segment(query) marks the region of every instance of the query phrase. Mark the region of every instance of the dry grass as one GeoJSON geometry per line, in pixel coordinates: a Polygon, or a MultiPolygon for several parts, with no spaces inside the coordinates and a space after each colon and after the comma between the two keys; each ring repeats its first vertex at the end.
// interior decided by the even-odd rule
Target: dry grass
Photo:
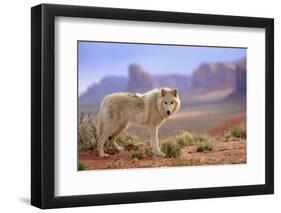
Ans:
{"type": "Polygon", "coordinates": [[[175,137],[176,142],[182,147],[186,145],[192,145],[194,142],[194,136],[190,133],[186,131],[180,131],[175,137]]]}
{"type": "Polygon", "coordinates": [[[227,142],[228,141],[233,141],[241,139],[246,139],[246,127],[244,126],[233,126],[235,127],[230,127],[227,132],[225,132],[224,136],[223,141],[227,142]]]}
{"type": "Polygon", "coordinates": [[[163,151],[167,157],[172,158],[176,158],[180,156],[181,154],[181,146],[175,141],[177,140],[171,139],[168,139],[164,140],[161,144],[162,151],[163,151]]]}

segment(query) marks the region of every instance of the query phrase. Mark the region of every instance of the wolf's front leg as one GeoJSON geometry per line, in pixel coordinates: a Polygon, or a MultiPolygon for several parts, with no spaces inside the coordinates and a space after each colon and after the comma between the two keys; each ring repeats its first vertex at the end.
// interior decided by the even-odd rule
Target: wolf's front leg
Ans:
{"type": "Polygon", "coordinates": [[[99,157],[105,157],[109,155],[105,153],[104,154],[104,149],[105,139],[104,138],[100,138],[98,142],[97,148],[99,157]]]}
{"type": "Polygon", "coordinates": [[[158,128],[153,128],[151,131],[151,146],[154,154],[159,156],[163,156],[164,158],[165,154],[162,152],[161,153],[158,137],[158,128]]]}

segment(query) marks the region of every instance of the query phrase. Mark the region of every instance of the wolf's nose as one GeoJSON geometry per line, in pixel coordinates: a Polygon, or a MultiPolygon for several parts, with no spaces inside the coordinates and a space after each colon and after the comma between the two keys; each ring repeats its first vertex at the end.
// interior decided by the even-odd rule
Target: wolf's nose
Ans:
{"type": "Polygon", "coordinates": [[[167,114],[170,115],[170,111],[168,109],[167,114]]]}

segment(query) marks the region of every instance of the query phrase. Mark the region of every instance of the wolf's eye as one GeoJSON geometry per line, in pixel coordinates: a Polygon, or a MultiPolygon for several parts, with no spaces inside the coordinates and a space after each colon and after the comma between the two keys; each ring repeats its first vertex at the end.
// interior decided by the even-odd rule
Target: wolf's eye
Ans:
{"type": "Polygon", "coordinates": [[[174,101],[170,102],[172,104],[175,102],[172,102],[174,101]]]}
{"type": "Polygon", "coordinates": [[[164,103],[167,104],[168,104],[166,100],[164,103]]]}

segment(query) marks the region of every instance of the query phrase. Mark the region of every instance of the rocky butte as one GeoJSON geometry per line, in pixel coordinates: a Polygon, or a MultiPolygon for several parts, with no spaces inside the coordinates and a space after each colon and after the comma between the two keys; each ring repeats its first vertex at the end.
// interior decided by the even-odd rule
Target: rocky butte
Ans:
{"type": "Polygon", "coordinates": [[[186,94],[188,92],[194,94],[205,92],[224,90],[233,90],[233,95],[246,95],[246,58],[242,58],[241,60],[231,63],[203,63],[196,68],[191,75],[176,74],[172,74],[162,75],[152,75],[146,70],[138,64],[130,64],[128,70],[128,78],[117,76],[108,76],[104,78],[99,82],[90,86],[86,92],[79,97],[79,105],[94,105],[99,104],[103,97],[108,94],[115,92],[125,91],[134,92],[145,92],[153,88],[166,87],[177,88],[182,95],[186,94]]]}

